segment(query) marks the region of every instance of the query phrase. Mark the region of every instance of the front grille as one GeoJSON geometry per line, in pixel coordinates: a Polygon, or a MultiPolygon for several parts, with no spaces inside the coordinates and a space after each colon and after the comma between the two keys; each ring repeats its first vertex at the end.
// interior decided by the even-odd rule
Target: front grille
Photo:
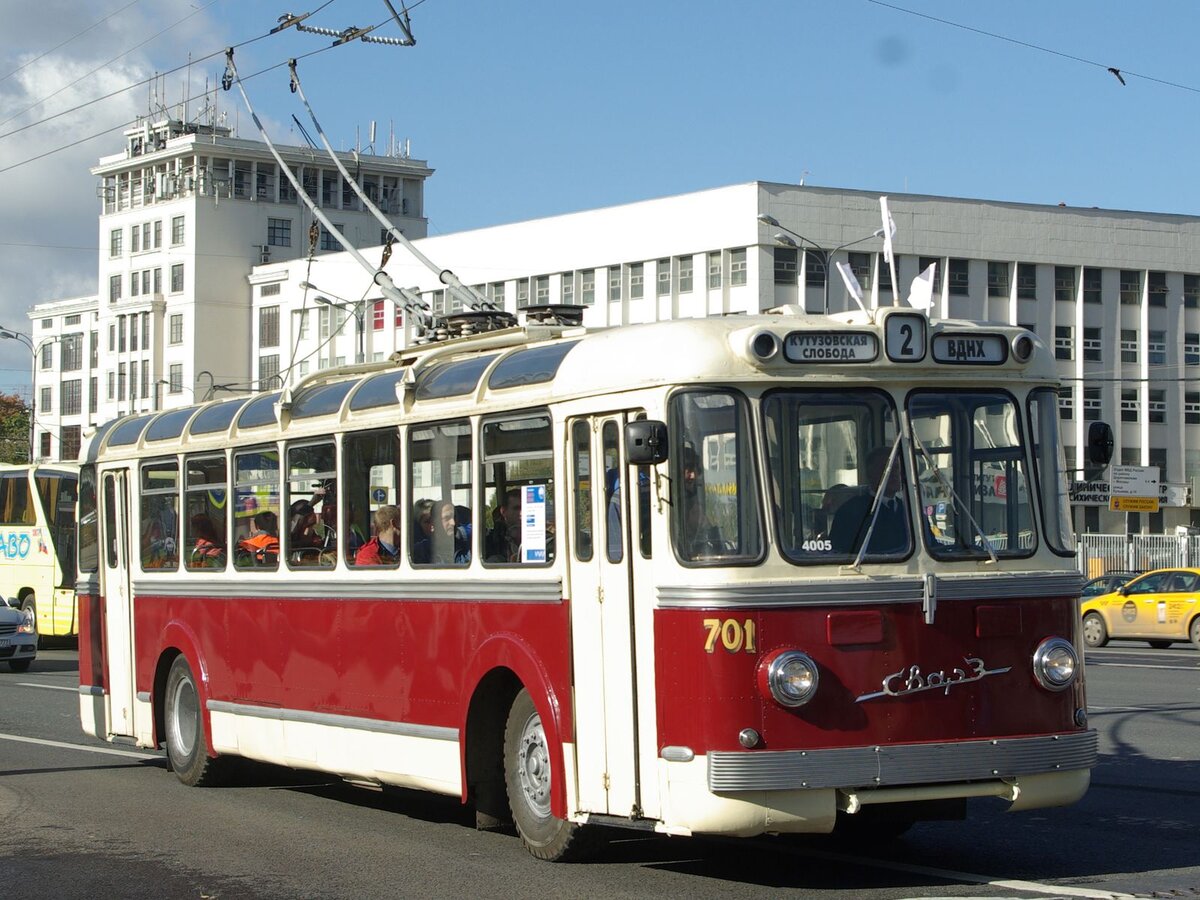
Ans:
{"type": "Polygon", "coordinates": [[[16,633],[18,626],[16,623],[0,623],[0,635],[10,635],[16,633]]]}

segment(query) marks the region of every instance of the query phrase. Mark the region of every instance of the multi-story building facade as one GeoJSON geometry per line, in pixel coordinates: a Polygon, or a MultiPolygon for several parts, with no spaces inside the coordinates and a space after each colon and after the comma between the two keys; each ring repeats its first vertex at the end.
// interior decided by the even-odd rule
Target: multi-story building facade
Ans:
{"type": "MultiPolygon", "coordinates": [[[[313,217],[262,142],[234,138],[228,128],[168,120],[147,121],[126,133],[123,152],[102,159],[92,171],[100,178],[98,293],[94,298],[38,304],[31,311],[34,364],[34,457],[71,459],[78,451],[78,434],[126,412],[170,408],[201,400],[218,385],[251,390],[252,328],[247,276],[255,264],[304,256],[317,255],[340,250],[340,245],[313,217]]],[[[425,236],[424,181],[433,171],[422,161],[396,156],[342,153],[341,160],[370,198],[407,237],[425,236]]],[[[324,154],[297,147],[281,147],[281,155],[338,230],[356,245],[380,243],[380,226],[324,154]]]]}
{"type": "MultiPolygon", "coordinates": [[[[1083,481],[1087,427],[1095,420],[1109,421],[1116,431],[1118,463],[1159,466],[1170,504],[1157,514],[1131,517],[1130,526],[1157,532],[1182,524],[1199,524],[1200,488],[1200,218],[1184,216],[893,194],[889,204],[898,229],[896,278],[903,303],[913,278],[937,262],[932,317],[1006,322],[1026,326],[1055,350],[1063,380],[1061,412],[1070,466],[1083,481]]],[[[854,305],[832,263],[848,264],[869,308],[894,302],[892,271],[882,261],[878,193],[753,182],[673,197],[436,237],[417,242],[422,252],[511,313],[544,303],[581,304],[585,326],[621,325],[676,317],[747,313],[782,305],[800,312],[843,311],[854,305]]],[[[294,383],[314,371],[355,360],[361,340],[365,359],[382,359],[411,340],[412,317],[401,316],[346,254],[332,254],[313,262],[258,266],[250,278],[257,329],[267,323],[270,347],[257,337],[256,380],[264,388],[279,380],[294,383]],[[342,305],[340,309],[316,300],[319,295],[342,305]]],[[[386,269],[398,285],[414,285],[435,312],[453,311],[458,303],[431,272],[398,249],[386,269]]],[[[1075,523],[1080,530],[1123,530],[1125,514],[1109,513],[1096,498],[1080,494],[1075,523]]]]}

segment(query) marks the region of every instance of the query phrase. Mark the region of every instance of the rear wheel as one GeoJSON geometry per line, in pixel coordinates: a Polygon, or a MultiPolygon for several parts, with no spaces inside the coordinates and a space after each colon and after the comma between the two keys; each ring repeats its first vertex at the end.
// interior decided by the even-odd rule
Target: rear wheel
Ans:
{"type": "Polygon", "coordinates": [[[1164,640],[1152,640],[1148,642],[1151,647],[1155,649],[1167,649],[1171,647],[1173,642],[1164,640]]]}
{"type": "Polygon", "coordinates": [[[553,817],[550,806],[552,778],[551,756],[544,728],[539,715],[527,690],[522,689],[514,700],[507,719],[504,746],[504,767],[506,788],[513,819],[522,841],[531,854],[540,859],[555,861],[578,855],[581,849],[578,839],[582,830],[578,825],[553,817]]]}
{"type": "Polygon", "coordinates": [[[219,761],[208,756],[206,735],[199,693],[189,665],[183,656],[177,656],[167,677],[165,699],[165,722],[167,757],[171,767],[181,782],[191,786],[206,786],[217,782],[220,769],[219,761]]]}
{"type": "Polygon", "coordinates": [[[1090,612],[1083,618],[1083,635],[1085,644],[1089,647],[1098,648],[1105,646],[1108,641],[1108,635],[1107,628],[1102,617],[1098,613],[1090,612]]]}

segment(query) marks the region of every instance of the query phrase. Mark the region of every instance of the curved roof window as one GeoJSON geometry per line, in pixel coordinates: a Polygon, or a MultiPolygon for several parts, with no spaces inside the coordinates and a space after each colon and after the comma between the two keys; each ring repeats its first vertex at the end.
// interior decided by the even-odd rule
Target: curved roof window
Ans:
{"type": "Polygon", "coordinates": [[[352,380],[348,380],[318,386],[305,390],[294,399],[291,411],[292,419],[298,419],[330,414],[339,411],[346,396],[359,382],[352,380]]]}
{"type": "Polygon", "coordinates": [[[566,355],[579,341],[561,342],[513,353],[501,361],[489,377],[488,387],[494,390],[547,382],[552,380],[566,355]]]}
{"type": "Polygon", "coordinates": [[[87,462],[94,462],[98,459],[100,447],[104,444],[104,440],[107,433],[113,429],[117,423],[116,419],[102,424],[97,429],[88,444],[87,457],[87,462]]]}
{"type": "Polygon", "coordinates": [[[418,377],[415,399],[424,400],[460,396],[474,392],[484,371],[497,357],[497,353],[488,356],[478,357],[437,365],[418,377]]]}
{"type": "Polygon", "coordinates": [[[277,419],[274,407],[280,396],[279,391],[268,394],[258,396],[245,405],[237,419],[238,428],[248,428],[277,423],[277,419]]]}
{"type": "Polygon", "coordinates": [[[227,431],[232,423],[236,413],[248,402],[244,396],[235,399],[222,402],[204,409],[197,415],[190,429],[191,434],[206,434],[227,431]]]}
{"type": "Polygon", "coordinates": [[[196,413],[196,407],[185,407],[160,414],[150,425],[146,431],[146,440],[155,441],[178,438],[189,419],[196,413]]]}
{"type": "Polygon", "coordinates": [[[350,405],[351,410],[360,410],[376,408],[397,403],[396,386],[402,382],[407,372],[407,368],[396,371],[390,371],[370,377],[364,380],[351,398],[350,405]]]}
{"type": "Polygon", "coordinates": [[[121,446],[135,444],[138,440],[149,421],[157,414],[149,414],[125,421],[114,427],[112,434],[108,442],[108,446],[121,446]]]}

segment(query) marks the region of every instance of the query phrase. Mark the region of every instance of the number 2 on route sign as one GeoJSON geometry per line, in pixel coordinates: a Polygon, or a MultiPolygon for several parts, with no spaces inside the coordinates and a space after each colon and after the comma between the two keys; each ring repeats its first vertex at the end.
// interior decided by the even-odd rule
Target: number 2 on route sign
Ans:
{"type": "Polygon", "coordinates": [[[927,345],[926,330],[927,321],[923,315],[906,313],[892,313],[886,319],[885,346],[888,359],[893,362],[920,362],[925,358],[927,345]]]}

